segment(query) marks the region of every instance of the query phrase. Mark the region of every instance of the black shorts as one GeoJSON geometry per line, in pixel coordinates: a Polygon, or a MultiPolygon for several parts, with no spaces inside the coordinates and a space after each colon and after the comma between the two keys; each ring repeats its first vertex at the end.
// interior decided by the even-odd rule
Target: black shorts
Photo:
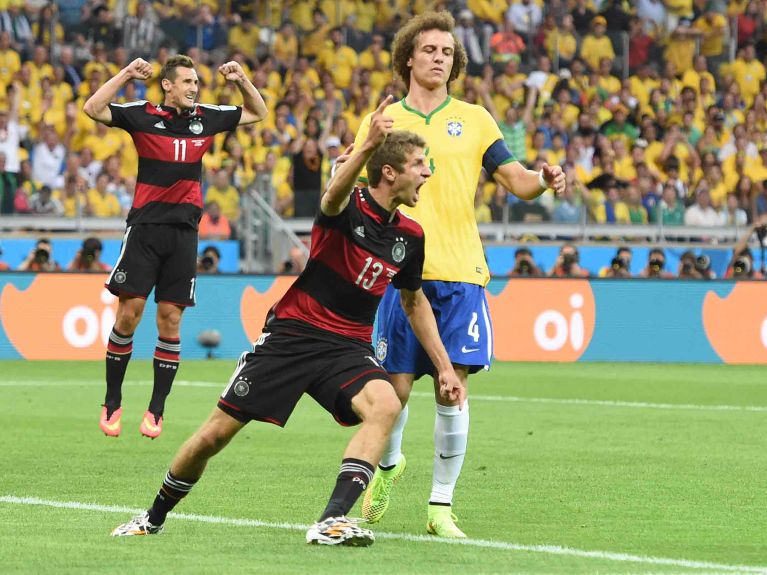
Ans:
{"type": "Polygon", "coordinates": [[[197,230],[185,225],[163,224],[137,224],[126,229],[118,259],[105,285],[109,291],[115,295],[124,294],[144,298],[155,288],[155,301],[172,303],[181,306],[195,306],[195,299],[198,235],[197,230]]]}
{"type": "Polygon", "coordinates": [[[218,408],[240,421],[247,422],[254,419],[284,426],[302,395],[306,393],[312,397],[343,426],[357,425],[361,421],[353,410],[351,400],[368,381],[381,379],[390,382],[388,374],[375,358],[370,346],[292,321],[289,326],[267,328],[255,344],[252,352],[243,353],[229,383],[219,399],[218,408]]]}

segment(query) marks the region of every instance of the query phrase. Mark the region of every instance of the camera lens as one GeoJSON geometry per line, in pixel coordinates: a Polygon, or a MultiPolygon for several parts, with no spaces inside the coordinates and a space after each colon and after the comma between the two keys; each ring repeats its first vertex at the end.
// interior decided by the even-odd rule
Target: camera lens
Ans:
{"type": "Polygon", "coordinates": [[[39,248],[35,252],[34,256],[35,262],[43,264],[49,262],[49,253],[45,249],[39,248]]]}
{"type": "Polygon", "coordinates": [[[751,270],[750,260],[745,257],[739,257],[733,265],[733,271],[735,275],[748,275],[751,270]]]}
{"type": "Polygon", "coordinates": [[[215,263],[212,257],[210,256],[204,256],[201,260],[201,264],[203,268],[203,269],[208,270],[213,268],[215,263]]]}
{"type": "Polygon", "coordinates": [[[649,264],[652,269],[656,271],[662,270],[663,269],[665,264],[664,260],[662,260],[658,258],[652,258],[654,259],[650,259],[649,264]]]}

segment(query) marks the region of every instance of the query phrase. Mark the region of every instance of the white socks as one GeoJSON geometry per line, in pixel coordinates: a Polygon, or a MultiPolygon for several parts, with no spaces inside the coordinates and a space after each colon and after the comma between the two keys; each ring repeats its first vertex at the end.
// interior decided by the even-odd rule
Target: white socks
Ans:
{"type": "Polygon", "coordinates": [[[437,404],[437,408],[434,432],[435,451],[434,456],[433,481],[431,495],[429,501],[433,503],[440,503],[451,504],[455,486],[463,464],[467,445],[469,425],[469,406],[467,400],[460,411],[458,406],[444,406],[437,404]]]}
{"type": "Polygon", "coordinates": [[[401,412],[392,429],[388,443],[384,450],[379,463],[379,467],[388,467],[396,465],[399,461],[401,456],[401,449],[403,432],[408,419],[408,407],[406,404],[401,412]]]}

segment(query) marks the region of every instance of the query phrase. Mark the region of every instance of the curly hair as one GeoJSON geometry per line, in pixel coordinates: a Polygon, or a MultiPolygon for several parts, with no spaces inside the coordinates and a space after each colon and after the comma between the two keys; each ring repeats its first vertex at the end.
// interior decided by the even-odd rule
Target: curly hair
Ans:
{"type": "Polygon", "coordinates": [[[388,135],[383,145],[379,147],[367,161],[366,168],[368,175],[368,182],[371,187],[377,187],[382,179],[382,170],[385,165],[391,165],[399,174],[404,171],[407,155],[417,148],[426,148],[426,142],[418,135],[412,132],[400,130],[395,130],[388,135]]]}
{"type": "Polygon", "coordinates": [[[455,23],[453,16],[446,11],[426,12],[408,21],[396,34],[392,46],[392,56],[393,70],[403,79],[409,91],[410,85],[410,68],[408,61],[413,55],[418,37],[423,32],[431,30],[438,30],[450,33],[454,40],[454,62],[447,82],[448,90],[451,83],[465,70],[468,61],[465,49],[455,35],[454,31],[455,23]]]}

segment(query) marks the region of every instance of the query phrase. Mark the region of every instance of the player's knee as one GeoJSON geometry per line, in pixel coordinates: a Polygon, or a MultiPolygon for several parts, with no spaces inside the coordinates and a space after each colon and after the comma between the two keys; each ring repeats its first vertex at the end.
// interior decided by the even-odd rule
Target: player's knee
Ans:
{"type": "Polygon", "coordinates": [[[165,305],[161,306],[158,306],[157,317],[157,321],[158,329],[161,334],[165,334],[171,336],[178,334],[180,327],[182,314],[180,309],[175,306],[170,306],[165,305]]]}
{"type": "Polygon", "coordinates": [[[374,416],[388,426],[392,426],[402,410],[402,403],[392,388],[384,388],[376,393],[373,405],[375,414],[374,416]]]}
{"type": "Polygon", "coordinates": [[[354,398],[353,403],[355,410],[361,418],[363,422],[373,422],[385,425],[392,426],[402,409],[402,404],[391,386],[388,382],[381,380],[375,380],[367,383],[363,391],[354,398]]]}
{"type": "Polygon", "coordinates": [[[124,334],[133,334],[141,319],[143,311],[143,307],[132,305],[121,306],[116,315],[116,319],[115,324],[118,331],[124,334]]]}
{"type": "Polygon", "coordinates": [[[224,448],[230,439],[227,435],[220,430],[215,428],[206,428],[201,430],[196,434],[195,443],[195,450],[199,454],[206,457],[211,457],[216,454],[224,448]]]}

